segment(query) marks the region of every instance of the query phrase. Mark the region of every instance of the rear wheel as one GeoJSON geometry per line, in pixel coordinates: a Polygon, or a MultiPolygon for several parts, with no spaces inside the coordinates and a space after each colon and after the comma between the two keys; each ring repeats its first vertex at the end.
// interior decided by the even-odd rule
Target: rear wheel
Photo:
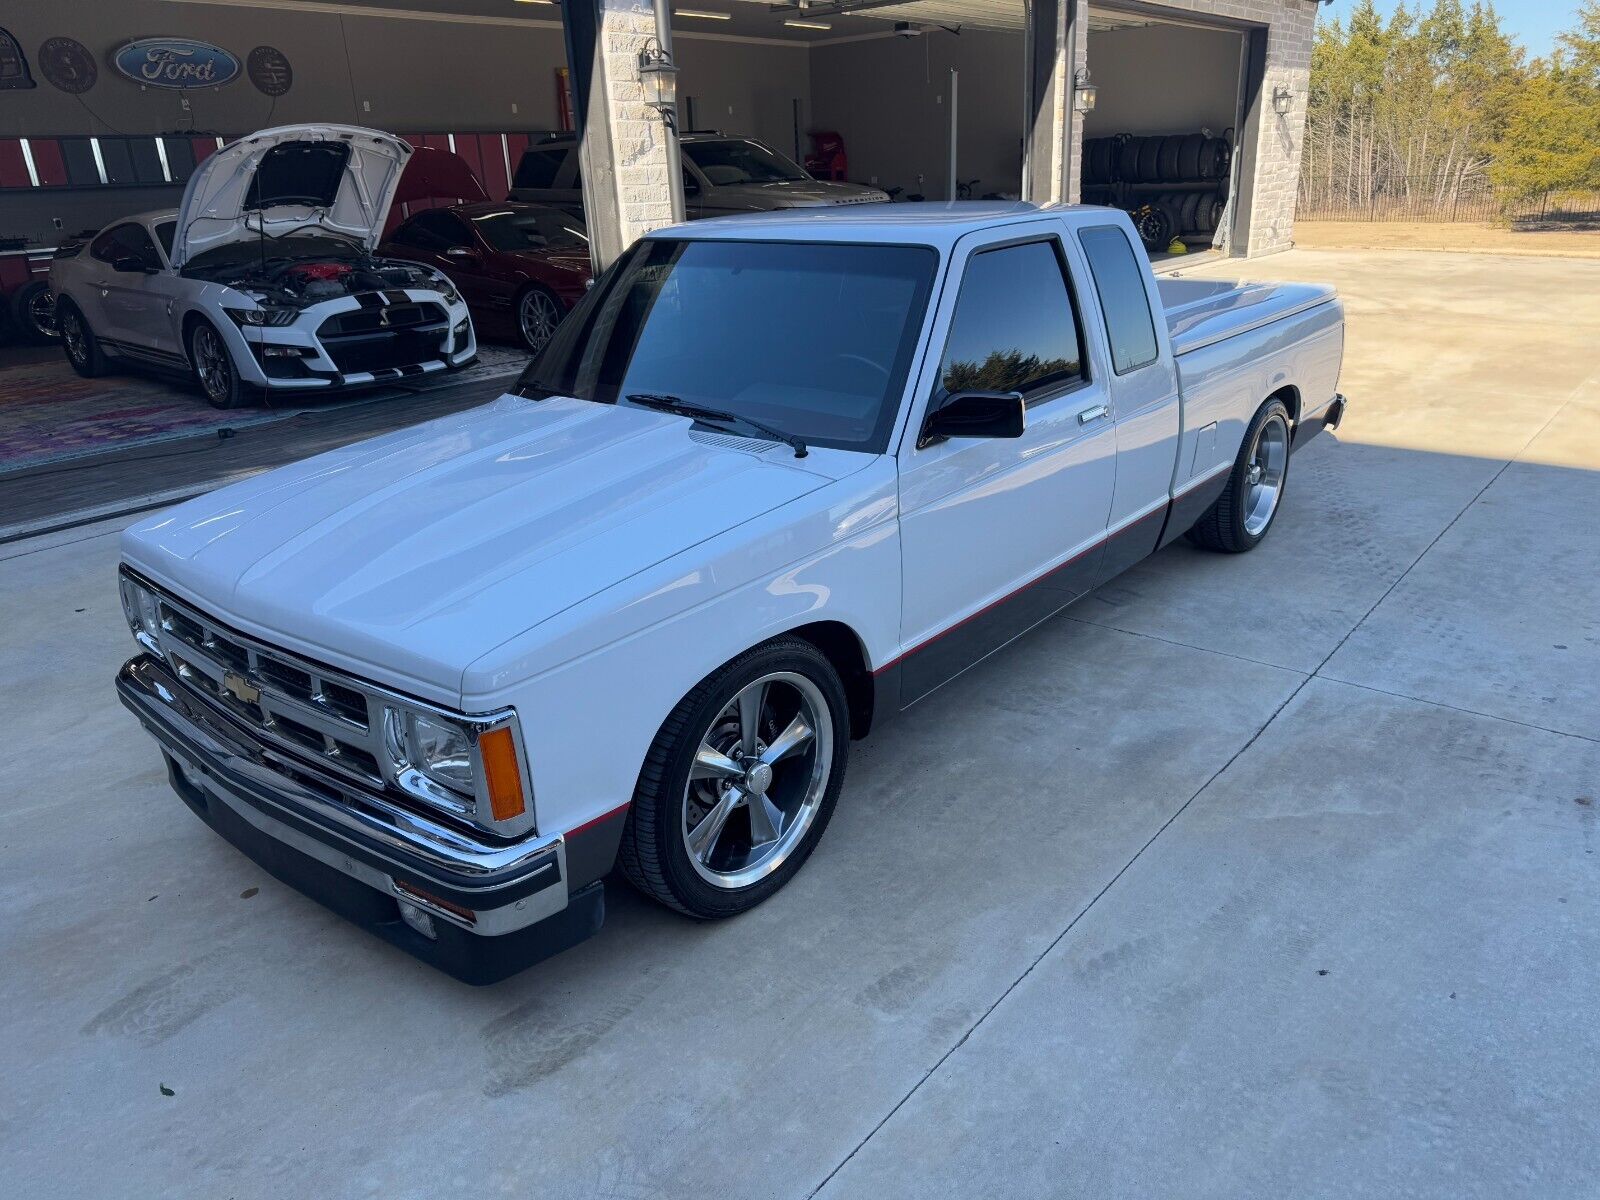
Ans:
{"type": "Polygon", "coordinates": [[[208,322],[199,319],[192,327],[189,336],[189,358],[197,381],[208,402],[214,407],[224,409],[236,408],[246,400],[246,393],[228,349],[217,330],[208,322]]]}
{"type": "Polygon", "coordinates": [[[781,637],[745,653],[706,679],[679,703],[662,727],[642,769],[620,848],[619,862],[628,880],[643,893],[684,913],[703,919],[742,913],[776,892],[796,873],[819,840],[831,816],[843,780],[848,736],[848,708],[842,684],[827,658],[810,642],[781,637]]]}
{"type": "Polygon", "coordinates": [[[1274,398],[1263,405],[1252,420],[1223,493],[1187,533],[1191,541],[1204,548],[1235,553],[1251,550],[1265,538],[1277,516],[1286,483],[1292,435],[1288,411],[1282,402],[1274,398]]]}
{"type": "Polygon", "coordinates": [[[32,280],[17,289],[12,298],[13,316],[17,327],[25,339],[38,343],[49,343],[59,340],[60,335],[55,310],[55,299],[44,280],[32,280]]]}
{"type": "Polygon", "coordinates": [[[64,352],[75,372],[86,378],[94,378],[107,373],[106,357],[82,313],[72,301],[61,301],[56,312],[64,352]]]}

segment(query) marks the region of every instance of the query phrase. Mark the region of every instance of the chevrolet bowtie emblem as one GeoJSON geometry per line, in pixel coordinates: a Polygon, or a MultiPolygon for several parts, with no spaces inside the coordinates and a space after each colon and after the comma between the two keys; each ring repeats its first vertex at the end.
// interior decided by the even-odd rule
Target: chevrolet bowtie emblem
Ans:
{"type": "Polygon", "coordinates": [[[224,673],[221,686],[228,694],[241,703],[252,705],[258,704],[261,696],[260,689],[243,676],[235,672],[229,671],[224,673]]]}

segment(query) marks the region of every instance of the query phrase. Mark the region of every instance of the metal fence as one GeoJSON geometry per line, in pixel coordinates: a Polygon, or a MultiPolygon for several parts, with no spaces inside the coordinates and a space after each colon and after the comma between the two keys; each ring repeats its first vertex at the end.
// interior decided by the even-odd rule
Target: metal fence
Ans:
{"type": "Polygon", "coordinates": [[[1486,178],[1474,177],[1449,186],[1434,179],[1391,179],[1374,188],[1369,196],[1350,196],[1341,182],[1331,185],[1325,180],[1304,179],[1300,180],[1296,219],[1311,220],[1391,222],[1503,222],[1519,227],[1600,229],[1600,191],[1551,192],[1529,198],[1514,199],[1496,191],[1486,178]]]}

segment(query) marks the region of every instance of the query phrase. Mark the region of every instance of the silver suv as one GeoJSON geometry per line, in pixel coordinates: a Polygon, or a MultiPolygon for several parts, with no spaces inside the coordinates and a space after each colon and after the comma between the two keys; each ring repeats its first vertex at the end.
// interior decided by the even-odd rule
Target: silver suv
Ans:
{"type": "MultiPolygon", "coordinates": [[[[755,139],[693,132],[680,135],[687,218],[696,219],[760,211],[888,201],[888,194],[870,186],[813,179],[796,163],[755,139]]],[[[555,206],[581,218],[583,211],[576,138],[561,136],[533,146],[522,154],[509,195],[510,199],[555,206]]]]}

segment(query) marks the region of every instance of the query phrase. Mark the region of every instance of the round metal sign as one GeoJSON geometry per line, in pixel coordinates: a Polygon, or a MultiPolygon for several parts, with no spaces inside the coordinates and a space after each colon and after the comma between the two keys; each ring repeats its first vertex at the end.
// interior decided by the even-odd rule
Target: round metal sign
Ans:
{"type": "Polygon", "coordinates": [[[220,47],[191,39],[171,37],[156,37],[133,40],[112,51],[111,62],[117,71],[142,86],[181,90],[221,86],[234,80],[240,73],[240,63],[236,57],[220,47]]]}
{"type": "Polygon", "coordinates": [[[289,91],[293,82],[293,71],[287,56],[278,48],[263,45],[255,47],[247,57],[247,74],[254,86],[262,93],[270,97],[280,97],[289,91]]]}
{"type": "Polygon", "coordinates": [[[69,37],[52,37],[42,43],[37,58],[40,72],[48,82],[58,89],[70,94],[84,94],[94,87],[98,76],[98,68],[94,56],[85,45],[69,37]]]}

